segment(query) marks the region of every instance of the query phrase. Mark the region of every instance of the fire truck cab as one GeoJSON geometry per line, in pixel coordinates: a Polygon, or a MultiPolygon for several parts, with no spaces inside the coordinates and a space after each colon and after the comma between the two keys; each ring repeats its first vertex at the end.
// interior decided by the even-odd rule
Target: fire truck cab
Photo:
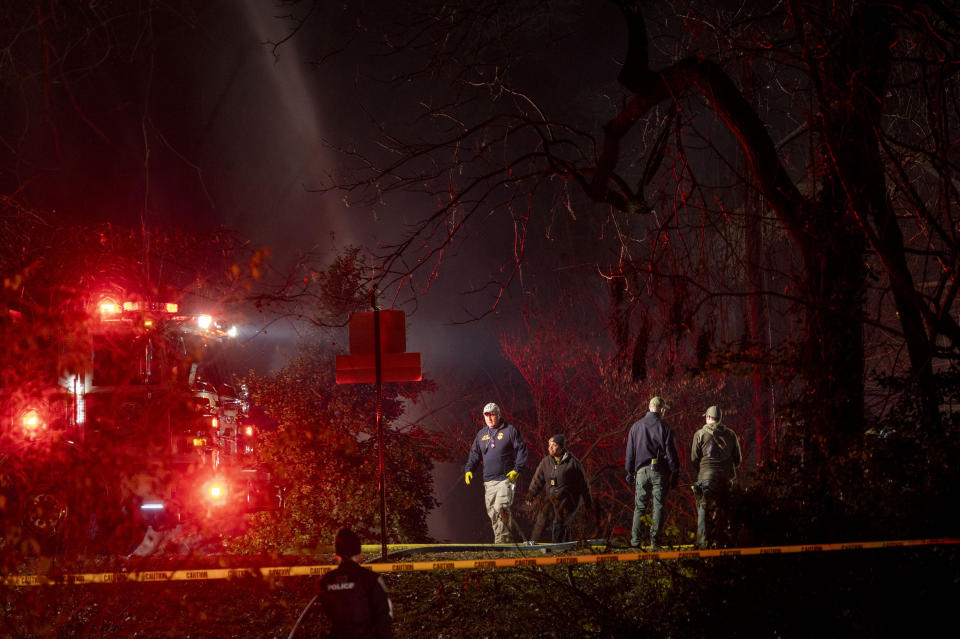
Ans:
{"type": "Polygon", "coordinates": [[[205,378],[212,352],[230,337],[230,331],[208,314],[182,312],[178,303],[113,294],[99,296],[89,308],[82,326],[65,328],[56,346],[56,383],[41,383],[0,398],[5,408],[2,457],[11,461],[0,477],[0,519],[13,522],[13,538],[74,538],[82,540],[119,539],[118,549],[136,542],[148,525],[160,529],[187,520],[223,528],[224,520],[273,505],[269,476],[257,469],[253,452],[254,435],[237,429],[243,421],[244,405],[227,386],[205,378]]]}

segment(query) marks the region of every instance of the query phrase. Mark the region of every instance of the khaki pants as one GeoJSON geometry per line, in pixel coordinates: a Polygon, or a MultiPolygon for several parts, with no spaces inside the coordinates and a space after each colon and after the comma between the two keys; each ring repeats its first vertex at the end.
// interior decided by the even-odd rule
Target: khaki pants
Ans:
{"type": "Polygon", "coordinates": [[[507,479],[496,481],[490,481],[484,482],[485,505],[493,530],[495,543],[508,543],[512,541],[510,531],[511,507],[514,497],[515,485],[507,479]]]}

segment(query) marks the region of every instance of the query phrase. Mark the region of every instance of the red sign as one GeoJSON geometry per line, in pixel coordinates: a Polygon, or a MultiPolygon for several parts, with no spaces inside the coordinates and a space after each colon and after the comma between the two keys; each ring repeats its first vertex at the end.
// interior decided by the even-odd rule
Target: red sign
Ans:
{"type": "MultiPolygon", "coordinates": [[[[405,334],[405,311],[388,310],[379,312],[381,353],[402,353],[406,351],[405,334]]],[[[374,354],[374,312],[356,312],[351,314],[349,325],[349,342],[351,355],[374,354]]]]}
{"type": "Polygon", "coordinates": [[[376,383],[376,366],[374,330],[375,322],[379,320],[380,332],[380,365],[382,382],[394,382],[421,381],[422,377],[419,353],[405,353],[405,312],[392,311],[376,311],[380,318],[375,318],[373,311],[353,313],[350,318],[349,329],[350,355],[336,356],[336,384],[359,383],[376,383]]]}
{"type": "MultiPolygon", "coordinates": [[[[420,361],[420,353],[384,353],[381,359],[381,382],[396,382],[421,381],[422,377],[420,361]]],[[[336,384],[361,383],[376,383],[375,356],[371,355],[342,355],[336,357],[336,384]]]]}

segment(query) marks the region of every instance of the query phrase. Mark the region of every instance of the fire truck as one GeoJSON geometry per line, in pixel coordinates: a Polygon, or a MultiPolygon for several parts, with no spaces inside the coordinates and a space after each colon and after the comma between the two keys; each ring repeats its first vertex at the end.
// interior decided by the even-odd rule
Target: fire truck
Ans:
{"type": "Polygon", "coordinates": [[[44,363],[56,362],[55,367],[25,365],[26,375],[0,388],[1,424],[0,435],[0,539],[8,546],[27,545],[41,549],[90,546],[124,552],[140,541],[146,528],[165,529],[186,521],[221,531],[247,513],[277,506],[277,492],[268,475],[257,468],[254,450],[258,433],[246,419],[248,404],[231,386],[209,375],[209,362],[233,333],[210,314],[182,312],[178,303],[135,296],[114,290],[84,301],[76,311],[57,314],[64,326],[37,329],[12,310],[7,322],[31,337],[26,353],[33,353],[44,363]]]}

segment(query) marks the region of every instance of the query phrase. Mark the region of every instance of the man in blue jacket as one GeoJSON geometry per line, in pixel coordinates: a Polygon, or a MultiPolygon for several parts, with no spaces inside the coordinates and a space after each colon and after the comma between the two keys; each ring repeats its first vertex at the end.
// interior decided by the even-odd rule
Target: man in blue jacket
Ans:
{"type": "Polygon", "coordinates": [[[520,471],[524,466],[528,455],[525,440],[516,428],[503,420],[499,406],[494,403],[487,403],[483,410],[485,426],[475,437],[465,468],[465,484],[470,485],[476,468],[482,459],[485,502],[487,512],[493,528],[495,543],[510,543],[511,506],[513,502],[516,484],[520,471]]]}
{"type": "Polygon", "coordinates": [[[632,526],[631,545],[637,547],[641,546],[642,519],[652,493],[653,498],[650,537],[651,550],[659,550],[659,540],[666,512],[665,503],[667,491],[676,484],[679,471],[678,456],[672,430],[661,417],[668,407],[662,398],[654,397],[650,400],[647,414],[632,425],[628,437],[625,458],[626,482],[635,486],[635,507],[632,526]]]}

